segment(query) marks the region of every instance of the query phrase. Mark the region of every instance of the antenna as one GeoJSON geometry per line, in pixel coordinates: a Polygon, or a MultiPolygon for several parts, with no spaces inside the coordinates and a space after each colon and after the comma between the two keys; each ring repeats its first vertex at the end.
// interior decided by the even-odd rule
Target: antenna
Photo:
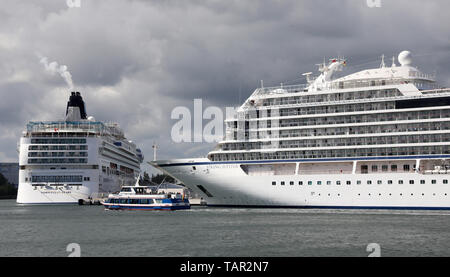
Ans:
{"type": "Polygon", "coordinates": [[[140,173],[138,177],[137,178],[137,182],[136,180],[135,186],[138,187],[139,185],[139,183],[141,175],[140,173]]]}
{"type": "Polygon", "coordinates": [[[395,56],[393,56],[392,59],[392,67],[396,67],[395,60],[395,56]]]}
{"type": "Polygon", "coordinates": [[[386,67],[384,59],[385,57],[384,53],[381,57],[382,61],[381,62],[380,68],[385,68],[386,67]]]}
{"type": "Polygon", "coordinates": [[[152,146],[153,150],[153,161],[156,161],[156,157],[157,149],[159,148],[156,143],[155,141],[152,146]]]}

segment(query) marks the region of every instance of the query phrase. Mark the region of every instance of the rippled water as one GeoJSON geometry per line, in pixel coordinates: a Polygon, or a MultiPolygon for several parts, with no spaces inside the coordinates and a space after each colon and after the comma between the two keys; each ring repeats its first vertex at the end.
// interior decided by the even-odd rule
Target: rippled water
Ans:
{"type": "Polygon", "coordinates": [[[185,211],[106,211],[100,206],[21,206],[10,200],[1,200],[0,205],[0,256],[67,256],[66,247],[69,243],[79,243],[82,256],[291,256],[366,256],[371,254],[365,250],[369,243],[378,243],[381,248],[381,256],[450,256],[450,211],[397,211],[375,210],[313,210],[291,209],[239,209],[196,207],[185,211]]]}

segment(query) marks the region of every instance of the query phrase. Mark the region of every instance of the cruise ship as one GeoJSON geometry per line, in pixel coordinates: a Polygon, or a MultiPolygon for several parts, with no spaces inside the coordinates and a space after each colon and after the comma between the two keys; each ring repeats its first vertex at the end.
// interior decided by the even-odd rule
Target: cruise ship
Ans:
{"type": "Polygon", "coordinates": [[[302,85],[257,88],[232,117],[226,119],[226,133],[224,139],[205,158],[193,159],[161,160],[150,163],[202,195],[209,206],[268,207],[398,209],[450,209],[450,89],[441,87],[436,82],[435,75],[422,73],[413,63],[412,53],[403,50],[391,65],[386,65],[383,58],[380,66],[346,75],[342,72],[346,65],[345,59],[338,58],[319,65],[319,75],[313,78],[312,73],[304,73],[307,82],[302,85]]]}
{"type": "Polygon", "coordinates": [[[77,203],[84,200],[106,197],[110,193],[119,191],[123,185],[133,185],[140,173],[140,165],[144,158],[140,149],[131,141],[127,140],[117,123],[107,123],[96,121],[94,117],[87,116],[85,104],[80,92],[72,92],[68,101],[65,120],[44,122],[34,121],[28,123],[19,143],[19,181],[17,203],[24,204],[62,204],[77,203]]]}

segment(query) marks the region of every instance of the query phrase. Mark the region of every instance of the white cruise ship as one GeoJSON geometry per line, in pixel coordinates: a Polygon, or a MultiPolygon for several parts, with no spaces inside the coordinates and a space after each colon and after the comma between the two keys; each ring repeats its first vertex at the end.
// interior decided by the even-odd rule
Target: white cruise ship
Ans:
{"type": "Polygon", "coordinates": [[[140,165],[143,160],[143,155],[133,142],[127,140],[123,132],[116,123],[105,123],[97,121],[92,117],[87,117],[85,105],[79,92],[72,92],[67,107],[65,120],[46,122],[29,122],[20,140],[19,151],[19,182],[17,203],[26,204],[42,204],[77,203],[80,199],[84,200],[97,198],[106,196],[110,193],[119,191],[122,185],[133,185],[140,173],[140,165]]]}
{"type": "Polygon", "coordinates": [[[341,71],[346,64],[344,59],[333,59],[319,66],[320,74],[316,79],[306,72],[308,83],[304,85],[257,88],[238,110],[236,117],[226,119],[226,136],[206,158],[154,161],[153,165],[174,177],[203,196],[208,205],[229,206],[328,208],[444,209],[450,209],[450,89],[441,88],[436,84],[434,75],[426,75],[413,66],[411,52],[404,51],[398,56],[399,66],[393,57],[392,65],[385,66],[384,58],[379,68],[365,70],[339,78],[335,77],[337,71],[341,71]]]}

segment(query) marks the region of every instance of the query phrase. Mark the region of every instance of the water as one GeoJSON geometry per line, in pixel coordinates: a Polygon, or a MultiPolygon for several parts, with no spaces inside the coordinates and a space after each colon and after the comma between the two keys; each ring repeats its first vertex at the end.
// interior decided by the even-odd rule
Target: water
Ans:
{"type": "Polygon", "coordinates": [[[363,257],[371,254],[365,249],[369,243],[378,243],[381,248],[381,256],[450,256],[450,211],[397,211],[375,210],[313,210],[291,209],[239,209],[196,207],[185,211],[106,211],[100,206],[21,206],[10,200],[1,200],[0,205],[0,256],[67,256],[66,246],[70,243],[79,243],[82,256],[224,256],[228,257],[279,256],[352,256],[363,257]]]}

